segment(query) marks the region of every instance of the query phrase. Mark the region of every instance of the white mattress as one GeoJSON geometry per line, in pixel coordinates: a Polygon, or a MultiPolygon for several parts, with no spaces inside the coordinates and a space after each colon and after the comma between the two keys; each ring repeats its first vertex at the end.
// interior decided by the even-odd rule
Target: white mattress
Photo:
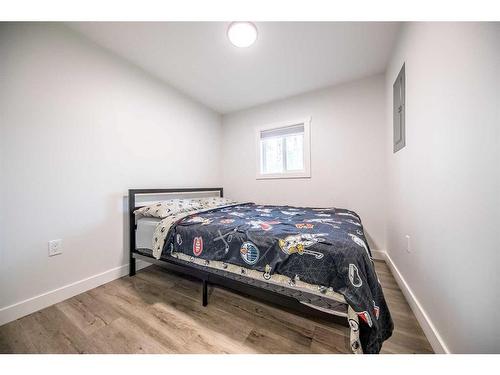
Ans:
{"type": "Polygon", "coordinates": [[[136,249],[147,249],[152,250],[152,240],[155,229],[157,225],[162,219],[156,218],[142,217],[137,220],[136,241],[136,249]]]}

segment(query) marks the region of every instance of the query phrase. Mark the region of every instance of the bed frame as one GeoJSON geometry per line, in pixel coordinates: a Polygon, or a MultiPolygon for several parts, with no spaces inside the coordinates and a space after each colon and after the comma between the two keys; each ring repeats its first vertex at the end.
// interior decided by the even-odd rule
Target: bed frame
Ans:
{"type": "Polygon", "coordinates": [[[335,315],[310,307],[301,303],[296,299],[273,291],[267,290],[236,280],[199,269],[177,261],[175,259],[169,260],[164,259],[158,260],[150,256],[140,254],[136,249],[136,230],[137,228],[134,211],[141,207],[136,200],[136,196],[141,195],[166,195],[170,194],[179,195],[197,193],[218,193],[218,196],[223,197],[223,188],[219,187],[215,188],[192,188],[170,189],[129,189],[128,194],[129,219],[130,260],[129,265],[129,276],[134,276],[136,272],[136,261],[137,259],[160,266],[181,275],[188,275],[202,281],[202,305],[206,306],[208,302],[208,284],[218,285],[243,294],[248,295],[272,304],[280,306],[293,311],[305,314],[309,317],[313,317],[334,322],[343,326],[350,327],[347,318],[335,315]]]}

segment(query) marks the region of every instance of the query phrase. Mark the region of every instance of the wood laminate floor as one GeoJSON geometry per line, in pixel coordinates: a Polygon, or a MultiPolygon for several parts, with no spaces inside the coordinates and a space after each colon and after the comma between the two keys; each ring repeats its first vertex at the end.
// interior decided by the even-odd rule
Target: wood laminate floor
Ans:
{"type": "MultiPolygon", "coordinates": [[[[0,327],[0,353],[349,353],[349,329],[333,323],[308,318],[230,291],[219,287],[210,286],[208,307],[201,307],[201,283],[168,272],[156,266],[151,266],[137,273],[135,277],[124,277],[12,322],[0,327]]],[[[377,260],[375,264],[395,325],[393,336],[383,344],[382,353],[432,353],[432,349],[386,264],[377,260]]]]}

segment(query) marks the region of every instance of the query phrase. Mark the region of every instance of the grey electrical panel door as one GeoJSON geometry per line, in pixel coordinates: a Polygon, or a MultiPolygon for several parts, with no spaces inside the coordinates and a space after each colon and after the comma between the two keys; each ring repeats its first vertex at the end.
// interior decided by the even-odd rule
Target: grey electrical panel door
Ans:
{"type": "Polygon", "coordinates": [[[397,152],[405,146],[405,66],[404,63],[393,85],[393,153],[397,152]]]}

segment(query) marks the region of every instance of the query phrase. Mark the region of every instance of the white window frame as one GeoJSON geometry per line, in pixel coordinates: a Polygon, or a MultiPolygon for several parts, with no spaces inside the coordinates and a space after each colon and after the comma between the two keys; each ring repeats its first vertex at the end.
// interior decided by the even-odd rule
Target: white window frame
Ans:
{"type": "Polygon", "coordinates": [[[262,126],[256,127],[256,173],[256,179],[276,179],[299,178],[311,178],[311,117],[307,117],[293,121],[287,121],[269,124],[262,126]],[[304,127],[304,140],[303,149],[304,157],[303,161],[304,169],[299,171],[288,172],[267,174],[261,173],[261,134],[262,131],[272,130],[276,129],[289,127],[302,124],[304,127]]]}

